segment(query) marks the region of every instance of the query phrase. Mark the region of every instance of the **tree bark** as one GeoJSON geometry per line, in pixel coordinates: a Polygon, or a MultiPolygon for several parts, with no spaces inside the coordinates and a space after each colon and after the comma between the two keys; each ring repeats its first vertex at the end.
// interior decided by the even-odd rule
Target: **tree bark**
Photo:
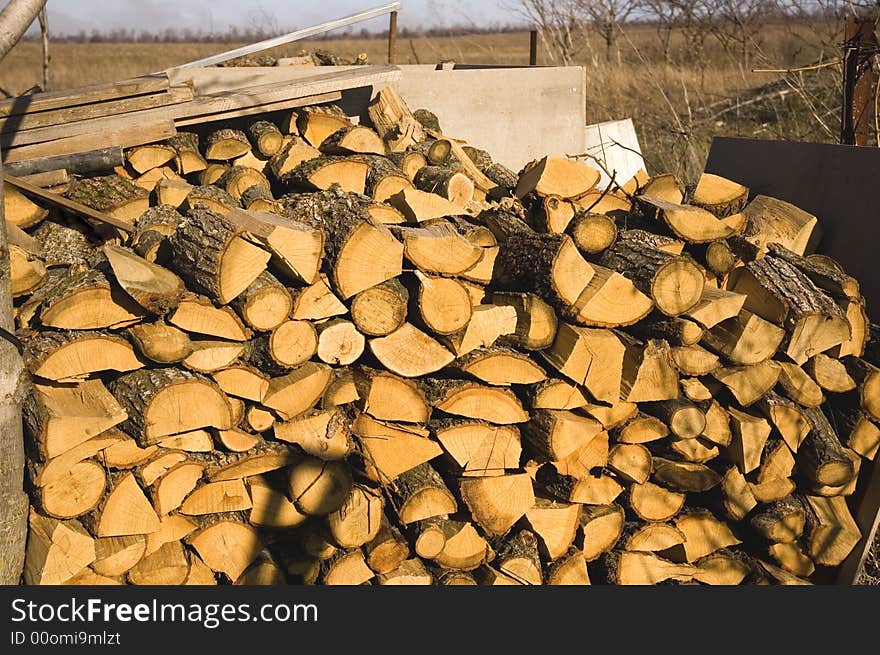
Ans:
{"type": "MultiPolygon", "coordinates": [[[[14,331],[12,311],[11,275],[8,243],[3,212],[3,180],[2,163],[0,163],[0,326],[6,334],[0,334],[0,451],[3,455],[0,459],[0,543],[4,544],[0,552],[0,585],[17,585],[23,570],[29,503],[23,489],[23,481],[25,464],[21,412],[21,407],[24,390],[24,368],[22,358],[15,345],[6,335],[14,331]]],[[[11,2],[0,15],[0,54],[1,59],[11,45],[5,47],[5,40],[11,35],[4,24],[11,17],[7,14],[23,8],[11,2]]],[[[35,7],[35,14],[44,2],[31,2],[35,7]]]]}

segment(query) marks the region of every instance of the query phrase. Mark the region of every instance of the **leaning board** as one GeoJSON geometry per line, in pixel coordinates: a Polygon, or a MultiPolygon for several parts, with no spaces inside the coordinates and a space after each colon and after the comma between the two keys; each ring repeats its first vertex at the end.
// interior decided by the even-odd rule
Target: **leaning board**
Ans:
{"type": "MultiPolygon", "coordinates": [[[[880,321],[880,278],[878,274],[876,237],[879,215],[873,192],[880,169],[880,148],[781,141],[767,141],[724,137],[713,139],[705,170],[739,182],[749,187],[751,195],[764,194],[785,200],[817,216],[823,233],[820,243],[821,252],[839,260],[847,272],[859,280],[869,316],[874,321],[880,321]]],[[[850,585],[858,576],[880,521],[880,461],[864,461],[857,491],[850,499],[852,511],[862,533],[862,539],[840,568],[837,582],[850,585]]]]}

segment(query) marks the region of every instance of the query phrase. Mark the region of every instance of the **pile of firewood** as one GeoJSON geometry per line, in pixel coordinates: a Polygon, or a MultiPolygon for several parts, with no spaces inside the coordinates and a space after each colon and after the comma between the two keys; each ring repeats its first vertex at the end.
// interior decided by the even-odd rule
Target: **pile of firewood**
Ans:
{"type": "Polygon", "coordinates": [[[873,460],[880,444],[880,376],[858,283],[830,259],[810,252],[818,236],[815,216],[707,173],[689,190],[668,174],[600,186],[598,170],[577,161],[545,156],[516,175],[480,150],[445,137],[432,113],[410,109],[387,87],[357,125],[333,105],[298,108],[282,124],[260,121],[130,149],[126,166],[108,175],[74,179],[52,188],[67,197],[63,214],[7,187],[6,219],[24,229],[11,233],[17,320],[32,384],[25,406],[32,506],[25,578],[27,584],[276,584],[508,584],[799,583],[827,578],[862,537],[848,506],[863,459],[873,460]]]}

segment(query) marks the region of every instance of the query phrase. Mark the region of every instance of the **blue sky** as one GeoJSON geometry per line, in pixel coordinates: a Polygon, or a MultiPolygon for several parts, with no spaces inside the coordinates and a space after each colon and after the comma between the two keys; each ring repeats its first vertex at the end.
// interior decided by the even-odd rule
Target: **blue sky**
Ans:
{"type": "MultiPolygon", "coordinates": [[[[232,25],[247,27],[274,27],[288,31],[344,16],[383,4],[388,0],[79,0],[48,0],[50,33],[74,33],[96,29],[102,31],[118,28],[132,28],[136,30],[159,31],[169,28],[224,32],[232,25]]],[[[510,4],[510,0],[402,0],[403,8],[399,17],[399,25],[410,27],[440,27],[458,25],[510,24],[519,22],[505,6],[510,4]]],[[[388,23],[386,18],[361,24],[371,29],[381,29],[388,23]]]]}

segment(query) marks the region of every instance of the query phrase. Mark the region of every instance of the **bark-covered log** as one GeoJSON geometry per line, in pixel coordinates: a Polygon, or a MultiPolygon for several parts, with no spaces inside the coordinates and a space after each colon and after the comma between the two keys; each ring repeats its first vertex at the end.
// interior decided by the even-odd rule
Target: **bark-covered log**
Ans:
{"type": "Polygon", "coordinates": [[[849,339],[851,335],[848,322],[839,306],[798,269],[787,261],[778,257],[768,256],[733,270],[727,288],[747,296],[744,308],[786,329],[789,336],[784,347],[785,351],[797,364],[802,364],[813,354],[824,351],[849,339]]]}
{"type": "Polygon", "coordinates": [[[226,304],[245,291],[264,269],[271,255],[242,238],[243,230],[236,224],[220,214],[204,210],[192,210],[169,240],[172,256],[182,277],[195,290],[210,296],[222,304],[226,304]]]}
{"type": "Polygon", "coordinates": [[[703,272],[691,258],[686,256],[674,256],[650,246],[639,239],[637,233],[631,235],[625,230],[613,245],[602,253],[600,261],[603,265],[616,271],[631,279],[639,290],[651,297],[660,311],[672,317],[686,312],[695,306],[701,297],[705,280],[703,272]]]}

